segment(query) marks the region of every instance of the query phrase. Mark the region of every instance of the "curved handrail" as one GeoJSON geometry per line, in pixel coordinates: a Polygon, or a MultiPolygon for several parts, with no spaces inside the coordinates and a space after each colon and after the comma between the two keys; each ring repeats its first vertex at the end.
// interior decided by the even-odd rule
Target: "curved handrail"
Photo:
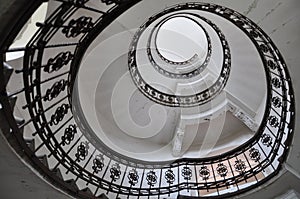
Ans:
{"type": "MultiPolygon", "coordinates": [[[[21,147],[40,172],[45,174],[58,185],[70,190],[81,197],[89,197],[97,195],[99,189],[115,194],[142,196],[158,195],[162,196],[177,193],[182,190],[206,190],[211,193],[215,192],[218,194],[210,197],[225,197],[240,193],[263,183],[278,173],[288,151],[294,128],[295,113],[294,96],[290,77],[283,59],[273,42],[258,26],[247,18],[232,10],[218,5],[202,3],[188,3],[166,8],[160,15],[179,10],[192,10],[196,9],[216,14],[230,21],[243,31],[251,40],[256,47],[264,64],[268,89],[266,108],[262,123],[254,137],[240,147],[223,154],[209,158],[189,159],[180,159],[168,165],[155,165],[144,162],[139,163],[127,159],[120,154],[112,151],[104,144],[102,148],[94,148],[84,132],[85,127],[79,128],[72,113],[71,107],[73,87],[82,57],[89,45],[100,32],[122,13],[139,1],[128,1],[116,4],[106,12],[85,6],[88,1],[62,1],[61,4],[43,24],[39,24],[40,29],[25,48],[24,65],[18,73],[23,75],[24,88],[11,94],[6,93],[6,82],[2,81],[0,85],[1,91],[1,114],[5,115],[6,125],[1,121],[1,127],[7,135],[11,130],[18,143],[18,147],[21,147]],[[66,174],[72,174],[74,183],[79,179],[87,183],[86,187],[93,186],[97,191],[93,193],[88,193],[71,188],[67,183],[55,176],[51,176],[51,172],[55,171],[59,168],[66,170],[66,174]],[[24,122],[20,122],[14,118],[11,102],[14,96],[24,95],[28,104],[24,107],[30,115],[24,122]],[[23,137],[22,132],[29,124],[34,126],[36,132],[32,135],[43,141],[40,146],[33,149],[23,137]],[[35,154],[41,148],[48,150],[48,158],[55,158],[56,164],[52,168],[45,166],[35,154]],[[79,9],[85,9],[102,15],[97,19],[87,16],[72,18],[79,9]],[[65,49],[48,60],[44,60],[47,49],[63,47],[65,49]],[[51,39],[58,33],[65,35],[67,43],[63,44],[50,44],[51,39]],[[256,178],[256,183],[246,188],[239,188],[239,184],[253,177],[256,178]],[[232,193],[221,193],[218,189],[222,187],[227,187],[232,185],[240,189],[232,193]],[[272,169],[272,173],[262,179],[257,179],[257,175],[267,169],[272,169]],[[46,79],[42,78],[43,73],[50,76],[46,79]],[[43,89],[46,84],[52,83],[50,87],[43,89]],[[65,97],[61,97],[62,93],[66,93],[65,97]]],[[[5,79],[7,67],[1,59],[0,78],[5,79]]],[[[101,1],[110,5],[115,1],[101,1]]],[[[1,52],[9,51],[2,46],[1,52]]]]}

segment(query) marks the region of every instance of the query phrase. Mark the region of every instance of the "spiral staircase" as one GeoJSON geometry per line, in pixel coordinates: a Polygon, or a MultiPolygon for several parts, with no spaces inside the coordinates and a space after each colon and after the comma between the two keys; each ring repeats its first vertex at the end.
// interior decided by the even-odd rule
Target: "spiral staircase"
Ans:
{"type": "MultiPolygon", "coordinates": [[[[296,62],[285,60],[273,41],[258,24],[263,22],[251,15],[259,1],[252,2],[243,14],[237,12],[239,5],[223,5],[222,3],[177,1],[105,0],[53,0],[47,1],[9,1],[3,4],[3,22],[1,26],[0,99],[0,126],[3,142],[9,144],[1,147],[10,155],[5,156],[20,167],[25,164],[46,183],[24,168],[28,175],[28,181],[37,182],[41,190],[47,190],[53,198],[212,198],[243,197],[262,187],[273,187],[283,179],[290,179],[291,185],[287,188],[298,191],[299,172],[299,144],[295,143],[297,136],[295,93],[298,87],[296,62]],[[23,34],[34,14],[46,5],[45,21],[32,22],[36,29],[23,46],[14,46],[14,42],[23,34]],[[196,34],[195,41],[185,40],[182,35],[192,34],[196,34]],[[171,50],[173,40],[171,34],[179,44],[182,38],[182,43],[171,50]],[[185,31],[181,28],[189,25],[193,31],[185,31]],[[63,197],[55,188],[69,195],[63,197]]],[[[279,2],[262,20],[268,17],[278,7],[288,4],[279,2]]],[[[296,15],[284,24],[293,23],[296,15]]],[[[288,5],[300,5],[292,1],[288,5]]],[[[22,167],[15,172],[22,172],[22,167]]],[[[291,51],[285,49],[284,54],[291,51]]],[[[271,33],[275,35],[276,28],[271,33]]]]}

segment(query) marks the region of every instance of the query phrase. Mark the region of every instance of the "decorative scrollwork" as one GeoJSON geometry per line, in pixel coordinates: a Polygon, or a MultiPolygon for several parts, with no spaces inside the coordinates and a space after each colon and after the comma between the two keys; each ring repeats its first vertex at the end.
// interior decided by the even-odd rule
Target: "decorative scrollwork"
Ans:
{"type": "Polygon", "coordinates": [[[268,59],[267,63],[270,68],[270,69],[274,70],[278,67],[277,66],[274,62],[275,61],[269,60],[268,59]]]}
{"type": "Polygon", "coordinates": [[[157,177],[155,172],[153,171],[149,171],[146,176],[146,179],[148,183],[148,185],[152,186],[156,184],[157,182],[157,177]]]}
{"type": "Polygon", "coordinates": [[[261,51],[262,49],[262,52],[267,53],[269,50],[268,46],[265,44],[261,44],[259,47],[261,51]]]}
{"type": "MultiPolygon", "coordinates": [[[[195,76],[200,74],[207,66],[210,60],[212,49],[211,40],[209,35],[206,30],[200,23],[189,16],[186,16],[182,15],[182,17],[189,19],[195,22],[198,26],[202,28],[206,36],[208,45],[207,54],[205,60],[201,63],[194,63],[194,64],[198,66],[191,70],[180,73],[174,71],[170,71],[161,66],[161,64],[158,64],[154,58],[152,54],[152,48],[150,44],[151,44],[153,39],[152,39],[154,32],[156,32],[156,36],[153,38],[157,37],[157,30],[158,32],[160,30],[162,25],[168,20],[181,16],[180,14],[176,14],[167,17],[160,21],[160,23],[156,24],[150,34],[147,45],[147,51],[148,58],[153,67],[160,73],[165,76],[171,78],[185,79],[194,77],[195,76]]],[[[156,39],[155,38],[154,45],[154,46],[156,53],[160,58],[160,59],[169,64],[174,65],[184,65],[191,64],[198,58],[198,54],[195,54],[194,56],[187,60],[182,62],[175,62],[168,59],[163,56],[160,52],[159,48],[158,48],[156,39]]],[[[195,15],[190,15],[196,17],[205,21],[206,19],[198,15],[193,14],[195,15]]]]}
{"type": "Polygon", "coordinates": [[[66,51],[68,52],[62,52],[55,56],[54,58],[50,58],[47,63],[45,67],[44,68],[44,72],[51,73],[60,69],[64,66],[68,64],[73,58],[73,53],[72,55],[70,51],[66,51]]]}
{"type": "Polygon", "coordinates": [[[192,171],[189,167],[185,166],[185,168],[184,166],[181,172],[182,175],[185,180],[190,180],[192,176],[192,171]]]}
{"type": "Polygon", "coordinates": [[[254,38],[255,38],[259,37],[259,33],[254,30],[252,30],[248,33],[254,38]]]}
{"type": "Polygon", "coordinates": [[[134,186],[138,183],[139,177],[138,173],[137,173],[136,169],[131,169],[128,174],[127,176],[128,180],[129,183],[133,186],[134,186]]]}
{"type": "Polygon", "coordinates": [[[83,17],[81,17],[77,19],[73,19],[69,22],[68,26],[63,28],[62,31],[63,35],[64,33],[67,38],[74,37],[72,38],[76,37],[82,33],[86,33],[92,28],[94,24],[91,17],[81,16],[83,17]]]}
{"type": "Polygon", "coordinates": [[[101,171],[102,171],[102,170],[104,166],[104,159],[103,155],[97,155],[93,161],[93,164],[92,169],[93,169],[95,173],[97,173],[101,171]]]}
{"type": "Polygon", "coordinates": [[[261,156],[260,152],[256,149],[255,148],[251,148],[249,151],[250,153],[249,154],[250,158],[256,162],[258,162],[260,160],[261,156]]]}
{"type": "Polygon", "coordinates": [[[208,170],[207,166],[202,166],[199,171],[200,178],[201,176],[203,180],[205,180],[209,179],[210,173],[209,168],[208,170]]]}
{"type": "Polygon", "coordinates": [[[240,159],[238,160],[236,160],[234,166],[235,170],[241,173],[243,173],[246,169],[246,165],[244,161],[240,159]]]}
{"type": "Polygon", "coordinates": [[[270,116],[268,120],[270,125],[273,127],[278,127],[279,124],[278,119],[278,118],[274,116],[270,116]]]}
{"type": "Polygon", "coordinates": [[[165,173],[165,178],[167,182],[167,183],[172,184],[174,183],[175,179],[175,175],[173,171],[174,170],[168,169],[165,173]]]}
{"type": "Polygon", "coordinates": [[[228,171],[227,166],[222,163],[219,163],[216,169],[218,174],[222,177],[225,177],[227,175],[228,171]]]}
{"type": "Polygon", "coordinates": [[[70,108],[68,104],[62,104],[61,106],[57,108],[55,112],[51,117],[50,122],[49,121],[50,126],[56,125],[61,121],[65,118],[64,117],[68,112],[69,108],[70,108]]]}
{"type": "MultiPolygon", "coordinates": [[[[263,41],[265,46],[261,46],[258,50],[261,56],[267,76],[272,78],[275,74],[278,78],[273,78],[271,82],[267,82],[268,87],[279,88],[275,94],[274,90],[268,90],[268,92],[273,98],[266,103],[268,108],[272,101],[272,108],[286,107],[287,109],[278,110],[277,122],[269,117],[271,115],[266,112],[262,122],[269,126],[261,126],[257,133],[257,137],[243,147],[215,157],[177,160],[178,166],[174,164],[169,165],[164,162],[155,164],[155,170],[157,165],[165,164],[165,167],[161,171],[156,173],[152,170],[153,162],[149,165],[145,160],[145,165],[141,164],[139,168],[144,170],[143,177],[139,176],[135,169],[130,170],[127,174],[128,182],[127,184],[123,181],[112,183],[121,178],[125,179],[126,176],[121,176],[121,168],[135,167],[135,163],[119,154],[112,151],[109,147],[105,148],[100,145],[95,148],[95,154],[104,154],[93,157],[88,155],[88,143],[74,142],[72,146],[68,147],[61,147],[58,142],[51,142],[60,138],[61,133],[65,133],[61,138],[61,145],[69,145],[74,138],[76,132],[84,137],[84,132],[77,132],[75,125],[64,129],[65,124],[60,128],[56,127],[49,127],[46,134],[47,121],[39,121],[49,117],[44,108],[43,110],[42,97],[35,94],[38,93],[44,93],[42,89],[44,85],[40,77],[36,77],[35,73],[28,73],[29,70],[25,69],[24,77],[25,92],[27,103],[39,101],[35,107],[37,111],[30,111],[29,113],[31,118],[24,118],[33,123],[37,133],[35,136],[44,141],[42,144],[47,146],[46,148],[55,159],[56,163],[68,171],[72,171],[72,178],[76,179],[80,178],[88,187],[92,184],[102,191],[106,190],[109,196],[118,193],[122,199],[124,195],[131,197],[131,195],[141,195],[141,197],[153,196],[159,198],[167,197],[168,194],[174,193],[191,188],[201,190],[207,189],[211,193],[220,190],[218,197],[222,197],[223,190],[233,185],[237,187],[237,191],[226,193],[230,197],[247,189],[252,188],[259,185],[252,185],[237,183],[239,179],[246,180],[251,178],[265,169],[273,167],[276,174],[279,167],[272,162],[288,152],[289,145],[289,141],[294,131],[293,126],[295,114],[293,98],[294,97],[289,75],[286,70],[286,66],[277,49],[259,27],[237,13],[226,8],[219,6],[201,3],[184,3],[162,11],[162,15],[172,13],[173,11],[197,9],[216,14],[226,19],[241,28],[256,46],[259,46],[263,41]],[[257,162],[256,172],[250,172],[240,178],[247,168],[244,161],[235,159],[242,154],[247,155],[251,160],[247,165],[251,168],[254,161],[257,162]],[[264,152],[271,154],[262,155],[256,148],[260,147],[260,141],[269,148],[272,144],[272,140],[277,143],[264,152]],[[216,170],[218,175],[224,178],[220,180],[212,177],[208,168],[212,168],[217,165],[216,170]],[[278,123],[279,120],[289,125],[274,125],[279,128],[269,134],[268,129],[270,125],[278,123]],[[204,179],[210,179],[209,183],[199,182],[196,177],[200,175],[204,179]],[[232,171],[238,171],[241,175],[229,175],[227,167],[232,171]],[[168,184],[159,184],[164,177],[168,184]],[[39,84],[36,92],[32,92],[32,88],[39,84]],[[266,157],[270,164],[262,164],[266,157]],[[193,169],[202,166],[198,173],[193,169]],[[260,52],[268,52],[272,52],[265,56],[260,52]],[[103,176],[95,175],[103,170],[103,176]],[[104,157],[109,163],[104,166],[104,157]],[[66,149],[70,149],[70,153],[64,153],[66,149]],[[51,130],[54,134],[50,141],[51,130]],[[82,160],[86,160],[85,164],[79,163],[82,160]],[[110,175],[112,182],[107,181],[110,175]],[[35,81],[25,81],[27,79],[32,79],[35,81]],[[111,162],[117,162],[111,166],[111,162]],[[182,164],[188,165],[184,168],[182,164]],[[155,188],[150,187],[156,184],[155,188]],[[277,69],[278,71],[269,71],[277,69]],[[161,172],[165,169],[165,173],[161,172]],[[130,186],[137,186],[133,188],[130,186]]],[[[40,60],[41,64],[34,61],[46,46],[43,39],[40,41],[33,41],[27,49],[37,49],[32,53],[26,50],[25,57],[27,61],[26,65],[37,64],[32,68],[37,69],[40,65],[44,71],[50,73],[58,70],[69,63],[73,58],[72,54],[65,54],[61,53],[51,60],[49,60],[46,66],[41,63],[47,63],[47,60],[40,60]]],[[[210,95],[222,87],[224,82],[218,81],[215,87],[209,89],[205,93],[193,96],[184,96],[180,98],[177,96],[165,96],[158,94],[156,90],[148,87],[145,83],[140,81],[136,78],[139,85],[147,90],[153,96],[168,103],[184,103],[188,106],[193,103],[195,104],[200,100],[210,99],[210,95]]],[[[59,11],[59,19],[54,19],[62,23],[53,24],[53,30],[63,25],[66,19],[62,20],[61,14],[70,9],[81,7],[75,5],[82,5],[88,0],[68,0],[63,3],[63,12],[59,11]]],[[[65,118],[71,105],[64,104],[56,110],[49,121],[50,126],[56,125],[65,118]]],[[[59,91],[64,89],[59,82],[55,86],[53,85],[46,94],[45,99],[49,101],[57,96],[59,91]]],[[[71,37],[81,33],[75,33],[69,30],[75,27],[75,21],[72,26],[68,28],[67,34],[71,37]]],[[[219,75],[221,80],[226,78],[229,74],[229,64],[224,73],[219,75]]],[[[230,56],[229,51],[224,51],[225,64],[230,62],[230,56]]],[[[95,198],[97,191],[91,194],[86,192],[82,197],[95,198]]],[[[71,191],[76,196],[81,197],[81,192],[76,189],[71,191]]],[[[27,157],[35,157],[31,150],[26,150],[27,157]]],[[[41,34],[37,33],[37,38],[45,38],[46,30],[41,34]]],[[[105,3],[110,4],[118,2],[111,0],[101,0],[105,3]]],[[[91,39],[97,31],[92,30],[93,34],[86,36],[91,39]]],[[[79,67],[80,64],[76,63],[79,59],[74,61],[74,68],[79,67]]],[[[76,70],[73,71],[73,66],[70,75],[70,80],[72,75],[76,75],[76,70]]],[[[261,179],[266,180],[271,178],[272,174],[270,175],[261,179]]],[[[84,46],[78,45],[76,49],[84,48],[84,46]]],[[[81,54],[77,52],[73,52],[80,58],[81,54]]],[[[23,142],[21,133],[18,138],[23,142]]],[[[49,174],[50,170],[45,170],[45,174],[49,174]]],[[[104,17],[111,17],[108,12],[104,17]]],[[[36,162],[38,167],[40,166],[40,162],[36,162]]],[[[56,181],[56,177],[52,179],[50,175],[51,180],[56,181]]],[[[58,80],[54,75],[51,78],[58,80]]],[[[219,35],[222,40],[224,35],[219,35]]],[[[86,38],[81,38],[84,43],[86,38]]],[[[96,23],[102,23],[101,19],[96,23]]],[[[2,108],[6,112],[6,106],[2,108]]],[[[114,12],[114,8],[110,10],[114,12]]],[[[70,81],[70,85],[74,83],[70,81]]],[[[62,186],[69,187],[64,184],[62,186]]]]}
{"type": "MultiPolygon", "coordinates": [[[[177,107],[191,107],[203,104],[211,100],[220,93],[225,86],[229,77],[231,65],[231,55],[229,45],[224,35],[220,29],[211,21],[205,18],[200,18],[203,20],[215,30],[219,37],[222,46],[223,52],[223,64],[222,69],[218,78],[210,87],[204,90],[188,95],[176,95],[160,91],[154,87],[145,80],[141,74],[137,63],[138,57],[137,48],[138,44],[143,32],[156,20],[161,16],[158,14],[149,18],[147,22],[143,24],[135,34],[131,44],[130,49],[128,55],[128,63],[129,71],[133,81],[141,92],[147,97],[154,102],[159,103],[166,106],[177,107]]],[[[152,60],[149,61],[152,63],[152,60]]]]}
{"type": "Polygon", "coordinates": [[[281,99],[277,96],[276,96],[272,98],[272,103],[275,108],[280,108],[282,105],[281,99]]]}
{"type": "Polygon", "coordinates": [[[272,137],[271,136],[267,134],[263,134],[261,140],[262,144],[268,147],[270,147],[272,144],[272,137]]]}
{"type": "Polygon", "coordinates": [[[237,26],[242,27],[246,24],[241,20],[237,20],[235,23],[237,26]]]}
{"type": "Polygon", "coordinates": [[[46,93],[43,99],[45,100],[43,101],[50,101],[58,96],[61,92],[65,90],[66,86],[68,85],[68,81],[67,81],[63,79],[59,81],[54,83],[51,88],[46,90],[46,93]]]}
{"type": "Polygon", "coordinates": [[[115,163],[115,165],[114,163],[110,169],[110,174],[111,172],[110,178],[113,180],[111,181],[115,181],[119,179],[121,174],[120,167],[121,166],[117,163],[115,163]]]}
{"type": "Polygon", "coordinates": [[[63,147],[65,145],[69,145],[73,140],[76,133],[77,133],[77,129],[75,124],[72,124],[70,125],[66,128],[63,136],[61,138],[63,147]]]}
{"type": "Polygon", "coordinates": [[[280,88],[281,86],[281,82],[279,78],[275,77],[273,78],[272,79],[272,85],[276,88],[280,88]]]}
{"type": "Polygon", "coordinates": [[[88,154],[89,145],[87,144],[90,144],[86,141],[87,142],[81,142],[79,146],[77,147],[77,151],[75,155],[76,159],[76,161],[79,161],[77,162],[84,160],[85,160],[85,159],[88,154]]]}

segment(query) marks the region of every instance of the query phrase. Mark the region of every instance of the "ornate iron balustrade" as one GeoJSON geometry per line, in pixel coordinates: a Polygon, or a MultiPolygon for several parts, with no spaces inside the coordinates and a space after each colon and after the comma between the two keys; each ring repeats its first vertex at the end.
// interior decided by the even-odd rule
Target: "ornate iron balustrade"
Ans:
{"type": "MultiPolygon", "coordinates": [[[[147,45],[147,52],[149,59],[149,60],[155,69],[159,72],[168,77],[173,78],[189,78],[200,74],[207,66],[211,56],[212,49],[211,40],[207,32],[200,23],[196,20],[188,16],[183,15],[183,13],[179,13],[181,14],[176,14],[169,16],[165,18],[157,24],[154,27],[150,34],[147,45]],[[171,19],[173,19],[177,17],[181,17],[192,20],[193,21],[199,26],[203,29],[206,36],[208,45],[207,54],[203,63],[198,63],[197,61],[198,55],[196,54],[192,57],[186,61],[179,62],[175,62],[170,60],[169,59],[164,57],[160,52],[157,45],[157,34],[158,32],[164,24],[166,22],[171,19]],[[159,65],[161,64],[157,64],[153,57],[152,52],[152,48],[154,48],[156,53],[159,57],[162,60],[167,63],[171,65],[195,65],[197,66],[194,70],[186,72],[182,74],[180,74],[168,71],[164,69],[159,65]],[[153,40],[154,40],[154,47],[150,48],[152,41],[153,40]],[[153,35],[153,34],[155,35],[153,39],[153,35]]],[[[201,19],[201,16],[197,15],[190,14],[190,15],[199,18],[197,19],[201,19]]],[[[159,17],[154,17],[153,20],[157,19],[159,17]]],[[[142,30],[138,31],[142,33],[142,30]]],[[[206,20],[205,18],[204,21],[206,20]]],[[[146,28],[148,27],[143,27],[146,28]]]]}
{"type": "MultiPolygon", "coordinates": [[[[104,192],[110,197],[170,197],[179,195],[185,191],[195,191],[199,197],[205,197],[222,198],[238,194],[263,184],[278,173],[287,154],[294,129],[295,110],[293,89],[287,67],[279,51],[269,37],[252,21],[231,9],[212,4],[200,3],[188,3],[166,8],[160,15],[177,11],[185,11],[200,10],[216,14],[233,23],[247,35],[256,47],[264,64],[265,73],[267,78],[268,93],[266,103],[266,108],[262,122],[254,137],[241,146],[221,155],[208,158],[188,159],[179,159],[173,163],[160,162],[156,164],[129,159],[113,151],[103,143],[103,147],[95,147],[79,126],[78,119],[71,108],[73,85],[82,58],[90,43],[115,19],[139,1],[101,1],[106,5],[110,7],[105,11],[88,6],[89,0],[58,0],[60,4],[44,23],[37,24],[40,28],[24,49],[7,49],[5,45],[1,46],[0,79],[0,93],[1,129],[19,153],[26,154],[31,164],[49,180],[58,186],[77,197],[91,198],[104,196],[104,192]],[[14,69],[7,65],[3,59],[4,52],[21,51],[25,52],[22,69],[15,72],[22,76],[24,86],[8,93],[7,85],[14,69]],[[24,97],[27,103],[23,107],[29,114],[23,121],[14,117],[14,109],[17,97],[24,97]],[[23,132],[35,129],[30,140],[24,138],[23,132]],[[55,38],[58,34],[66,39],[64,43],[55,43],[55,38]],[[78,17],[76,13],[84,10],[85,15],[78,17]],[[63,178],[62,173],[70,178],[66,182],[63,178]],[[40,151],[44,151],[42,156],[37,155],[40,151]],[[231,187],[231,191],[223,192],[231,187]],[[261,173],[266,175],[260,178],[261,173]],[[250,181],[254,184],[246,184],[250,181]]],[[[15,31],[6,40],[11,43],[16,35],[15,31]]],[[[32,8],[32,12],[42,2],[36,2],[32,8]]]]}
{"type": "MultiPolygon", "coordinates": [[[[195,14],[185,13],[198,18],[204,21],[212,27],[218,35],[222,45],[223,57],[222,69],[218,78],[213,85],[206,89],[197,93],[190,95],[181,96],[164,93],[155,88],[148,84],[143,78],[138,69],[136,58],[137,44],[141,35],[149,25],[159,18],[166,14],[176,11],[177,10],[169,9],[152,17],[145,23],[141,27],[136,33],[133,39],[133,41],[130,47],[128,64],[131,75],[134,82],[141,92],[150,99],[154,101],[163,105],[177,107],[189,107],[198,106],[208,102],[220,93],[226,84],[230,73],[231,59],[230,51],[228,43],[224,35],[216,25],[209,20],[205,18],[195,14]]],[[[209,61],[211,49],[209,49],[208,55],[203,65],[199,66],[199,68],[189,73],[185,74],[178,75],[174,74],[170,74],[172,76],[176,75],[180,78],[190,78],[201,73],[201,71],[205,68],[209,61]]],[[[154,66],[157,70],[161,70],[159,66],[155,61],[152,56],[148,41],[147,49],[147,53],[150,61],[154,66]]],[[[168,74],[165,70],[161,72],[165,75],[168,74]]]]}

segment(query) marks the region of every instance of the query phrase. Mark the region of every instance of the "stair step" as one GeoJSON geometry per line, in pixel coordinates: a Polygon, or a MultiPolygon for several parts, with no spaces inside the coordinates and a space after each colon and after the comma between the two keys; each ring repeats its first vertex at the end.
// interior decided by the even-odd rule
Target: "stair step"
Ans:
{"type": "Polygon", "coordinates": [[[83,189],[80,191],[87,193],[89,195],[93,195],[92,191],[87,187],[83,189]]]}
{"type": "Polygon", "coordinates": [[[13,111],[15,106],[15,104],[16,106],[17,96],[11,96],[9,99],[10,106],[13,111]]]}
{"type": "Polygon", "coordinates": [[[35,143],[34,139],[25,139],[25,141],[27,145],[30,149],[32,151],[36,150],[35,149],[35,143]]]}
{"type": "Polygon", "coordinates": [[[52,173],[58,177],[60,179],[64,180],[61,172],[60,169],[56,168],[55,170],[52,170],[52,173]]]}
{"type": "Polygon", "coordinates": [[[25,123],[25,120],[23,118],[15,117],[15,120],[18,126],[19,126],[25,123]]]}
{"type": "Polygon", "coordinates": [[[44,155],[37,158],[40,160],[47,168],[49,168],[48,159],[47,161],[47,157],[48,156],[44,155]]]}
{"type": "Polygon", "coordinates": [[[13,68],[11,66],[4,62],[3,65],[4,66],[3,69],[4,76],[4,80],[3,80],[5,85],[7,84],[13,72],[13,68]]]}
{"type": "Polygon", "coordinates": [[[64,181],[69,184],[74,190],[79,190],[78,185],[77,187],[76,183],[74,179],[72,179],[64,181]]]}
{"type": "Polygon", "coordinates": [[[110,199],[105,195],[107,194],[103,193],[101,194],[96,198],[101,199],[110,199]]]}

